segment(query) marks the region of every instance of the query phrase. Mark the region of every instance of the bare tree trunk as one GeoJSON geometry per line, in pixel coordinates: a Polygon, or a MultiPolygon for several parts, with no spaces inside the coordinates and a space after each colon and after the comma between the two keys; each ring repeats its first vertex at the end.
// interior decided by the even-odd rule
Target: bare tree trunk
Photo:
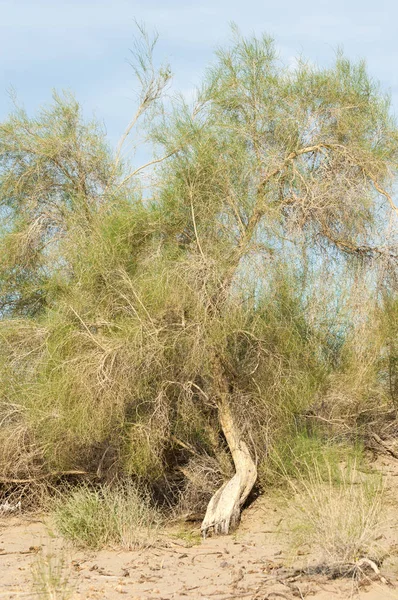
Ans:
{"type": "Polygon", "coordinates": [[[242,439],[231,412],[228,398],[225,394],[218,405],[220,423],[233,459],[236,471],[235,475],[215,493],[209,502],[205,516],[201,526],[202,534],[205,538],[209,531],[213,531],[216,535],[227,534],[236,527],[240,519],[241,508],[257,480],[257,469],[246,444],[242,439]]]}

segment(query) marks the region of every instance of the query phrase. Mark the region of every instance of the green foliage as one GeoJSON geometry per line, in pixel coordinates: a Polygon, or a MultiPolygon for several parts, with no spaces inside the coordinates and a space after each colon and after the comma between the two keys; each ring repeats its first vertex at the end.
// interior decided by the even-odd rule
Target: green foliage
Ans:
{"type": "Polygon", "coordinates": [[[385,294],[383,304],[378,317],[379,327],[383,343],[383,352],[380,354],[377,366],[379,376],[385,385],[387,393],[396,410],[398,409],[398,302],[395,295],[391,294],[385,294]]]}
{"type": "MultiPolygon", "coordinates": [[[[114,155],[107,147],[101,127],[83,119],[78,103],[70,96],[55,95],[53,104],[33,119],[19,108],[0,128],[0,378],[0,465],[5,477],[79,469],[102,476],[127,475],[170,489],[186,485],[176,473],[196,472],[206,459],[211,465],[213,483],[231,472],[218,413],[219,400],[226,390],[234,419],[260,462],[281,453],[288,464],[302,451],[291,434],[299,417],[310,410],[348,422],[354,431],[365,406],[388,406],[385,348],[395,348],[382,317],[372,318],[383,311],[377,289],[393,268],[387,199],[393,183],[397,157],[397,131],[386,99],[361,64],[355,65],[339,54],[332,68],[320,69],[299,61],[293,70],[282,66],[269,37],[245,39],[236,32],[231,47],[219,51],[192,107],[179,100],[162,104],[162,94],[169,80],[169,70],[156,70],[151,62],[153,46],[146,34],[137,67],[142,88],[141,103],[114,155]],[[144,168],[133,168],[123,156],[144,112],[146,130],[157,151],[150,176],[141,178],[144,168]],[[293,451],[281,449],[283,435],[293,442],[293,451]],[[361,311],[353,298],[361,290],[361,311]]],[[[103,502],[96,492],[87,502],[103,502]]]]}
{"type": "Polygon", "coordinates": [[[52,300],[56,288],[51,281],[58,267],[65,262],[59,246],[65,235],[78,224],[82,229],[87,228],[112,177],[112,163],[104,139],[104,134],[96,123],[83,123],[80,105],[70,94],[54,94],[52,107],[42,109],[37,118],[30,118],[24,110],[17,107],[14,113],[0,127],[0,219],[3,234],[0,239],[2,259],[0,278],[0,312],[10,316],[33,316],[40,313],[52,300]]]}
{"type": "Polygon", "coordinates": [[[288,487],[291,482],[295,480],[302,482],[311,480],[315,470],[320,483],[325,482],[332,484],[341,485],[341,464],[350,465],[354,464],[359,468],[363,468],[364,462],[363,449],[359,444],[355,445],[335,440],[329,440],[313,431],[310,435],[306,430],[294,433],[286,432],[284,436],[276,440],[270,451],[269,455],[259,464],[259,482],[264,490],[274,487],[288,487]]]}
{"type": "Polygon", "coordinates": [[[152,543],[156,536],[156,530],[161,520],[160,514],[150,503],[149,498],[139,491],[136,486],[130,484],[126,486],[119,485],[115,487],[103,486],[99,488],[94,488],[83,486],[73,490],[57,500],[53,515],[56,527],[63,536],[78,546],[86,548],[97,549],[107,546],[116,546],[128,550],[138,547],[146,547],[152,543]]]}

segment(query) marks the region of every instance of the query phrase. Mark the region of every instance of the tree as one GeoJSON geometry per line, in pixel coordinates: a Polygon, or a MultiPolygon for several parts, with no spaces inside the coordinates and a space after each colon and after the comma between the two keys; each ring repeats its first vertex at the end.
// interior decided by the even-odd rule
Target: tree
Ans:
{"type": "Polygon", "coordinates": [[[258,477],[255,454],[265,453],[269,415],[281,415],[290,401],[296,411],[312,403],[326,362],[315,349],[321,333],[303,314],[304,299],[321,285],[309,276],[330,268],[342,274],[346,264],[357,264],[359,274],[381,265],[380,275],[396,263],[396,220],[396,210],[391,195],[397,161],[397,130],[387,100],[368,76],[363,62],[355,66],[339,54],[332,69],[319,69],[299,61],[294,69],[282,67],[269,37],[243,39],[237,32],[231,48],[219,51],[193,107],[178,98],[171,108],[160,101],[169,79],[169,70],[152,68],[151,42],[139,73],[143,87],[140,106],[113,158],[105,147],[100,133],[81,124],[74,101],[59,102],[36,123],[21,114],[1,127],[2,178],[0,196],[6,215],[2,243],[8,258],[2,271],[3,357],[3,377],[13,381],[2,404],[20,407],[41,459],[40,468],[112,470],[118,464],[121,472],[151,478],[176,466],[184,472],[189,456],[212,458],[226,479],[209,502],[201,531],[225,534],[239,522],[240,512],[258,477]],[[146,191],[138,178],[144,168],[130,169],[121,158],[123,145],[143,114],[147,114],[149,134],[161,153],[145,166],[158,166],[146,191]]]}
{"type": "MultiPolygon", "coordinates": [[[[395,240],[388,243],[385,234],[388,210],[398,213],[389,192],[395,179],[397,154],[397,130],[389,112],[389,102],[367,75],[364,63],[353,65],[339,53],[334,68],[321,70],[300,61],[294,69],[282,68],[270,38],[244,39],[237,34],[236,42],[230,49],[218,52],[218,63],[210,70],[201,97],[200,117],[193,122],[188,116],[183,125],[191,130],[190,140],[169,162],[170,194],[184,218],[184,234],[190,259],[213,274],[200,282],[205,287],[206,321],[208,330],[228,321],[236,303],[247,301],[247,278],[256,274],[256,295],[269,283],[269,263],[281,258],[283,242],[303,245],[314,261],[321,260],[315,253],[317,247],[329,255],[341,255],[346,259],[363,260],[380,256],[389,262],[397,259],[395,240]],[[387,214],[380,207],[380,200],[387,203],[387,214]]],[[[236,422],[236,392],[242,381],[231,362],[228,336],[237,335],[239,327],[232,325],[226,337],[209,349],[212,373],[207,382],[206,395],[211,396],[217,409],[219,422],[234,461],[236,472],[211,498],[202,527],[204,535],[211,529],[225,534],[237,523],[241,508],[256,481],[256,466],[236,422]]]]}

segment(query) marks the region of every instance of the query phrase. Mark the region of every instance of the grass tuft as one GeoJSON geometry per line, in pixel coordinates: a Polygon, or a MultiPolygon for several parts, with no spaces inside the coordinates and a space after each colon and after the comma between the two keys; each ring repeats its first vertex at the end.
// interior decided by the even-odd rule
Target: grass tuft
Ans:
{"type": "Polygon", "coordinates": [[[308,474],[306,478],[291,480],[291,485],[295,493],[295,499],[293,505],[293,545],[296,550],[306,543],[319,557],[320,564],[336,567],[356,564],[362,559],[369,559],[377,562],[383,552],[379,544],[382,522],[383,493],[384,489],[380,476],[362,474],[354,463],[340,466],[340,476],[337,480],[330,469],[327,482],[316,464],[308,466],[308,474]]]}
{"type": "Polygon", "coordinates": [[[61,534],[76,545],[83,548],[98,549],[108,546],[115,546],[128,550],[147,547],[153,544],[156,538],[156,533],[161,521],[160,513],[150,503],[149,497],[139,493],[135,485],[131,484],[112,487],[107,485],[97,488],[93,488],[85,485],[64,496],[56,502],[54,513],[55,525],[61,534]]]}
{"type": "Polygon", "coordinates": [[[71,598],[73,591],[70,584],[70,573],[64,555],[58,552],[49,552],[45,554],[39,553],[32,565],[33,587],[33,591],[39,596],[40,600],[68,600],[71,598]]]}
{"type": "Polygon", "coordinates": [[[292,480],[311,480],[313,465],[320,480],[327,482],[331,480],[338,482],[341,477],[341,470],[340,466],[342,461],[352,464],[356,464],[358,468],[364,468],[363,447],[359,444],[354,445],[329,439],[324,439],[315,432],[311,434],[305,431],[291,433],[286,431],[284,436],[280,436],[269,450],[269,455],[259,464],[259,482],[263,489],[275,488],[290,488],[292,480]]]}

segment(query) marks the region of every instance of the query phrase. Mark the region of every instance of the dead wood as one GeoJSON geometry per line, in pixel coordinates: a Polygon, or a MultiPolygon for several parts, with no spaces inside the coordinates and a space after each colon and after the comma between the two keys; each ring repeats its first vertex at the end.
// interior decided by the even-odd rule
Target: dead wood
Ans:
{"type": "Polygon", "coordinates": [[[43,481],[47,479],[66,476],[71,476],[90,475],[90,473],[86,471],[82,470],[70,470],[68,471],[59,471],[42,474],[29,478],[14,478],[0,477],[0,483],[9,484],[22,484],[35,483],[39,481],[43,481]]]}
{"type": "MultiPolygon", "coordinates": [[[[398,451],[395,451],[389,443],[384,440],[381,439],[380,436],[373,432],[370,434],[370,438],[376,443],[378,449],[382,449],[385,453],[389,454],[393,457],[397,459],[398,459],[398,451]]],[[[374,446],[372,446],[372,449],[374,449],[374,446]]]]}
{"type": "Polygon", "coordinates": [[[210,530],[217,534],[227,534],[238,525],[242,506],[248,497],[257,479],[257,469],[246,444],[243,440],[237,427],[229,405],[228,399],[224,397],[218,406],[220,423],[235,465],[236,473],[232,478],[221,486],[213,496],[208,505],[205,517],[202,523],[201,530],[204,538],[210,530]]]}

